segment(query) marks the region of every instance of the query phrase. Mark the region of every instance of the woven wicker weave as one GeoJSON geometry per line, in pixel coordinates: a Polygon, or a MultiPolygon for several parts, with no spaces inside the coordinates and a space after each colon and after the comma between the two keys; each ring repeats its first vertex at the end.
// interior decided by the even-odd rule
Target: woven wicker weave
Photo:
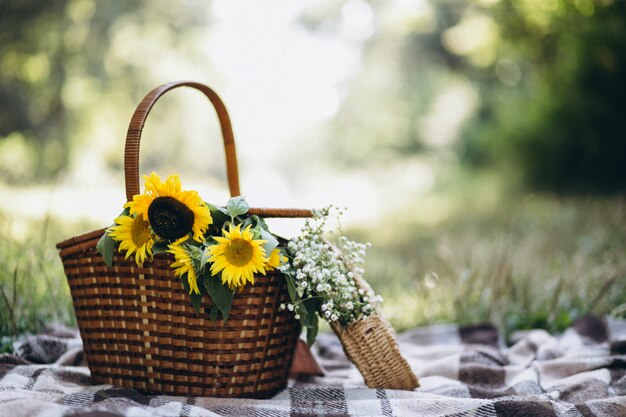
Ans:
{"type": "MultiPolygon", "coordinates": [[[[146,392],[179,395],[230,397],[269,397],[285,387],[300,328],[292,313],[280,310],[278,305],[289,301],[284,278],[277,272],[255,276],[255,284],[247,286],[235,295],[229,321],[210,322],[208,313],[212,304],[208,297],[203,298],[203,310],[199,314],[194,311],[180,281],[170,266],[173,260],[170,254],[160,254],[138,267],[131,256],[127,261],[120,253],[114,256],[112,269],[106,266],[95,247],[105,229],[68,239],[58,244],[73,299],[74,307],[93,381],[131,388],[146,392]]],[[[239,195],[238,170],[232,129],[224,104],[211,89],[201,84],[190,82],[175,82],[158,87],[145,97],[133,115],[126,139],[125,164],[126,195],[128,200],[139,193],[139,143],[145,120],[155,102],[168,91],[183,86],[191,87],[204,93],[214,105],[221,125],[226,153],[228,183],[232,196],[239,195]]],[[[250,213],[270,217],[304,217],[312,214],[307,210],[254,208],[250,213]]]]}
{"type": "MultiPolygon", "coordinates": [[[[375,388],[407,390],[413,390],[419,386],[418,380],[408,364],[401,354],[397,345],[395,332],[390,324],[384,319],[382,312],[378,309],[377,314],[350,324],[345,328],[337,322],[330,322],[330,326],[340,339],[347,357],[355,364],[363,376],[368,387],[375,388]]],[[[367,291],[371,289],[366,281],[355,274],[356,287],[367,291]]]]}

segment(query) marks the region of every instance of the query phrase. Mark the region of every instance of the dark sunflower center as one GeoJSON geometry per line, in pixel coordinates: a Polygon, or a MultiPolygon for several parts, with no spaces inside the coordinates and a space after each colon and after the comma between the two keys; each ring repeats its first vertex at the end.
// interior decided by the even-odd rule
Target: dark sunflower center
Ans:
{"type": "Polygon", "coordinates": [[[191,231],[194,221],[194,213],[185,204],[172,197],[158,197],[153,200],[148,209],[148,218],[151,226],[155,233],[165,239],[177,239],[186,235],[191,231]]]}

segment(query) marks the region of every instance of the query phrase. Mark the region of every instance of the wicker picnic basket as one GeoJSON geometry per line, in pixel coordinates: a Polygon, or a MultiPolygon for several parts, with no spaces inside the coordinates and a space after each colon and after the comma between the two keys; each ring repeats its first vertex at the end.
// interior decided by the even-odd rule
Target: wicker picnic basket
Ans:
{"type": "MultiPolygon", "coordinates": [[[[256,285],[249,285],[235,295],[229,320],[212,322],[209,318],[211,299],[204,297],[205,308],[199,314],[195,312],[181,283],[170,266],[173,260],[170,254],[160,254],[138,267],[132,257],[125,261],[123,254],[114,254],[112,268],[106,266],[95,246],[103,233],[103,229],[62,241],[58,246],[70,288],[77,320],[93,382],[135,389],[145,392],[176,395],[262,398],[271,396],[285,387],[301,327],[291,312],[279,308],[280,304],[290,302],[285,281],[278,271],[255,277],[256,285]]],[[[164,93],[182,86],[190,87],[203,93],[215,107],[221,127],[226,155],[227,177],[231,195],[239,195],[238,171],[233,133],[225,106],[213,90],[202,84],[191,82],[173,82],[154,89],[140,103],[131,120],[126,139],[124,164],[126,196],[129,201],[139,192],[139,146],[143,126],[152,107],[164,93]]],[[[312,215],[309,210],[252,208],[249,213],[267,217],[304,217],[312,215]]]]}
{"type": "MultiPolygon", "coordinates": [[[[377,309],[377,314],[361,320],[356,321],[345,327],[337,322],[330,322],[330,326],[340,340],[347,357],[355,364],[364,378],[366,385],[371,388],[406,390],[413,390],[420,386],[417,378],[400,352],[396,340],[396,335],[393,328],[384,317],[381,310],[377,309]]],[[[369,284],[357,274],[354,275],[356,287],[367,292],[371,290],[369,284]]]]}

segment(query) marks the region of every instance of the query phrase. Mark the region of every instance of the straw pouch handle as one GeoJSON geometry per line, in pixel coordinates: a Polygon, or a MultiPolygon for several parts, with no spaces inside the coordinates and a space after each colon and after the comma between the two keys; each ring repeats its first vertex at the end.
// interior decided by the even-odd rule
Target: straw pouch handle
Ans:
{"type": "MultiPolygon", "coordinates": [[[[203,84],[190,81],[177,81],[164,84],[154,89],[146,95],[138,106],[133,115],[127,133],[124,160],[126,197],[128,201],[132,200],[134,195],[139,194],[140,190],[139,181],[139,156],[141,135],[148,115],[159,98],[169,91],[184,86],[198,90],[208,98],[215,108],[221,127],[226,158],[227,179],[231,196],[241,196],[239,181],[236,151],[232,126],[225,106],[215,91],[203,84]]],[[[310,217],[312,214],[310,210],[294,209],[251,208],[249,213],[267,217],[310,217]]]]}

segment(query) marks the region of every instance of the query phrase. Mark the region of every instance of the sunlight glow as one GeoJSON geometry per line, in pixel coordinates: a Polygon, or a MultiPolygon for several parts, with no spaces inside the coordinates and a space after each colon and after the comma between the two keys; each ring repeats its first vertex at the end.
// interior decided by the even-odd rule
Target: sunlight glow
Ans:
{"type": "Polygon", "coordinates": [[[458,55],[468,56],[477,64],[485,66],[490,65],[493,61],[495,57],[495,45],[499,35],[497,25],[491,18],[484,15],[470,13],[466,13],[460,23],[445,31],[442,36],[442,40],[447,49],[458,55]]]}
{"type": "Polygon", "coordinates": [[[448,84],[435,99],[431,107],[423,118],[419,119],[417,127],[423,142],[430,146],[436,147],[449,145],[455,142],[460,136],[461,130],[465,122],[473,115],[477,108],[479,102],[479,98],[477,93],[471,85],[460,81],[456,81],[448,84]]]}
{"type": "Polygon", "coordinates": [[[357,40],[364,40],[373,35],[375,29],[374,24],[374,14],[370,5],[363,0],[350,0],[342,7],[341,12],[345,25],[345,30],[348,36],[357,40]]]}
{"type": "Polygon", "coordinates": [[[237,138],[244,158],[249,158],[245,153],[251,143],[262,143],[263,147],[254,147],[255,158],[268,158],[277,155],[285,142],[293,139],[294,135],[336,115],[340,104],[339,84],[347,79],[359,68],[361,50],[338,39],[315,36],[303,30],[294,22],[303,2],[283,2],[287,7],[276,7],[277,13],[266,11],[267,4],[259,5],[255,1],[233,3],[226,1],[215,1],[213,10],[219,20],[214,27],[207,45],[207,54],[226,80],[226,91],[222,93],[228,97],[229,109],[241,123],[237,125],[237,138]],[[259,10],[271,19],[271,25],[266,19],[257,19],[259,10]],[[240,30],[242,26],[246,27],[245,31],[240,30]]]}
{"type": "Polygon", "coordinates": [[[394,28],[398,33],[417,32],[425,33],[430,32],[436,28],[436,19],[434,19],[434,9],[430,2],[426,0],[396,0],[392,3],[389,3],[385,10],[385,14],[384,19],[389,21],[388,27],[394,28]]]}

